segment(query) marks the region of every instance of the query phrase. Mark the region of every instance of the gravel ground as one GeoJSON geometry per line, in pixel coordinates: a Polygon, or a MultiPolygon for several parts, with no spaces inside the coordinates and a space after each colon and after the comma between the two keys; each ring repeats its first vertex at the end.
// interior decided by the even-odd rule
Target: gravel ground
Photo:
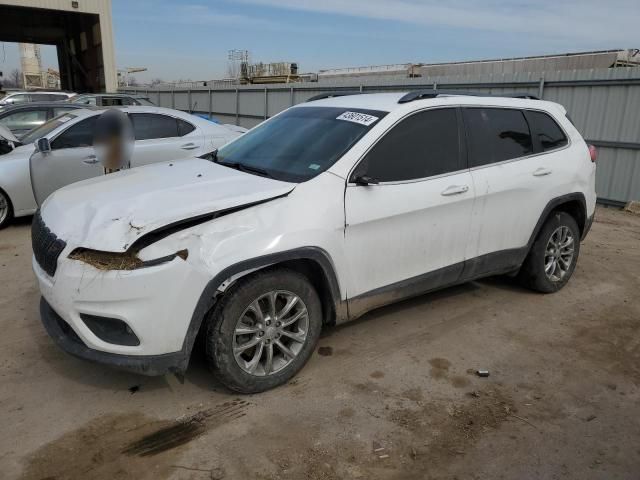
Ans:
{"type": "Polygon", "coordinates": [[[449,289],[378,310],[353,323],[327,330],[309,364],[287,385],[264,394],[239,397],[222,389],[208,373],[200,353],[195,357],[183,383],[172,376],[157,378],[139,377],[75,359],[58,350],[40,325],[37,310],[39,296],[31,269],[28,219],[0,233],[0,477],[4,479],[268,479],[557,479],[640,479],[640,215],[599,207],[593,229],[583,246],[576,272],[567,287],[555,295],[542,295],[523,290],[504,278],[494,278],[449,289]],[[475,369],[489,369],[489,378],[475,376],[475,369]]]}

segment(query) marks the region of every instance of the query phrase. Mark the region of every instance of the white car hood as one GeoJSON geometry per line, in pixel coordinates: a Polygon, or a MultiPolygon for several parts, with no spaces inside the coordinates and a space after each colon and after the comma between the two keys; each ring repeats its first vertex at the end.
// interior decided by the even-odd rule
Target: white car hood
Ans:
{"type": "Polygon", "coordinates": [[[11,131],[6,127],[2,125],[0,125],[0,139],[4,139],[8,141],[16,143],[21,143],[19,141],[11,131]]]}
{"type": "Polygon", "coordinates": [[[124,252],[141,236],[162,227],[199,216],[270,199],[287,194],[294,189],[295,184],[279,181],[245,173],[201,159],[193,159],[149,165],[87,180],[64,187],[48,197],[41,208],[41,215],[45,224],[57,237],[70,245],[103,251],[124,252]]]}

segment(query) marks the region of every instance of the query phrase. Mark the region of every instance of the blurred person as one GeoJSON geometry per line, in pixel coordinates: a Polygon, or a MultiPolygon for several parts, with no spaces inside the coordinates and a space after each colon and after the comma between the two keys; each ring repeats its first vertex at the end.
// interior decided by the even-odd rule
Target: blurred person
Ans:
{"type": "Polygon", "coordinates": [[[103,166],[105,175],[111,173],[130,168],[130,161],[134,143],[133,129],[128,115],[121,111],[116,109],[109,109],[99,116],[96,122],[94,133],[94,146],[97,158],[103,166]]]}

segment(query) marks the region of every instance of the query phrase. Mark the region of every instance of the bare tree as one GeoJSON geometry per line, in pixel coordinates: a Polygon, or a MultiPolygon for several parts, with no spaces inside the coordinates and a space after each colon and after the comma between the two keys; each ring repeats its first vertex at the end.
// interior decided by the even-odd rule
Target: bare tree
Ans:
{"type": "Polygon", "coordinates": [[[137,80],[134,76],[130,76],[128,80],[128,85],[130,86],[134,86],[134,87],[139,85],[139,84],[137,80]]]}
{"type": "Polygon", "coordinates": [[[23,88],[23,77],[22,72],[18,69],[13,69],[6,78],[5,83],[4,81],[4,86],[8,88],[23,88]]]}
{"type": "Polygon", "coordinates": [[[150,85],[151,86],[156,86],[166,83],[160,78],[155,78],[151,80],[150,85]]]}

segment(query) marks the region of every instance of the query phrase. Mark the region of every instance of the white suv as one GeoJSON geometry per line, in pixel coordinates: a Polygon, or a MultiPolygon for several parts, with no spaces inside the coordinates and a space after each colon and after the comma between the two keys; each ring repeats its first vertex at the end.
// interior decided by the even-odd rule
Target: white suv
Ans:
{"type": "Polygon", "coordinates": [[[513,273],[526,285],[540,292],[555,292],[565,285],[575,269],[581,240],[589,229],[595,209],[595,156],[558,104],[532,99],[443,94],[436,91],[335,96],[291,107],[220,149],[212,161],[198,159],[147,166],[71,185],[51,194],[33,221],[33,266],[42,292],[41,313],[45,328],[63,349],[78,356],[151,375],[185,371],[197,334],[203,337],[210,366],[223,383],[238,392],[259,392],[288,381],[311,356],[323,325],[349,321],[376,307],[439,288],[491,275],[513,273]]]}

